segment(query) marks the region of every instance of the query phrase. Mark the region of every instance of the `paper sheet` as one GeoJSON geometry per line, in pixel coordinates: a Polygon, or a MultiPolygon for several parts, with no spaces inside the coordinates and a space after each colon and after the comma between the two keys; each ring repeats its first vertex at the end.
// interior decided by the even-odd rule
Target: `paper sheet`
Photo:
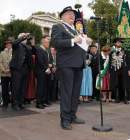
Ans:
{"type": "Polygon", "coordinates": [[[77,45],[81,47],[83,50],[87,51],[89,46],[90,44],[91,46],[92,40],[89,38],[87,38],[81,35],[78,36],[82,39],[82,43],[79,44],[78,42],[77,45]]]}

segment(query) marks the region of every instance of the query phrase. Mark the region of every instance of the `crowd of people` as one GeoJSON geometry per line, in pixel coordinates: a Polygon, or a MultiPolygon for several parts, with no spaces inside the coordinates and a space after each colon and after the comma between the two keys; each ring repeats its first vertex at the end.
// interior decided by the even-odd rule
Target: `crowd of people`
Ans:
{"type": "Polygon", "coordinates": [[[61,127],[64,129],[71,130],[72,128],[71,123],[82,124],[86,122],[83,120],[78,118],[76,115],[77,110],[79,101],[81,102],[88,103],[94,100],[101,100],[105,102],[114,102],[118,103],[122,101],[127,104],[130,99],[129,94],[130,74],[130,54],[122,48],[122,40],[118,38],[114,41],[114,46],[110,47],[106,46],[101,46],[101,52],[98,51],[98,45],[94,44],[91,39],[84,34],[81,34],[89,46],[87,51],[83,50],[80,46],[82,43],[82,39],[78,32],[75,29],[74,25],[75,15],[75,11],[71,6],[64,8],[60,15],[62,22],[53,26],[52,31],[51,37],[48,35],[44,35],[41,39],[40,45],[35,45],[35,36],[33,36],[28,33],[20,33],[15,41],[9,40],[9,39],[4,42],[4,50],[0,54],[0,71],[2,91],[2,97],[3,103],[2,108],[7,109],[10,103],[13,110],[18,111],[24,109],[26,103],[30,103],[34,99],[36,103],[36,108],[43,109],[51,105],[51,103],[60,99],[60,106],[61,127]]]}
{"type": "Polygon", "coordinates": [[[100,53],[98,53],[97,46],[93,45],[90,46],[90,48],[86,54],[86,62],[87,66],[83,71],[83,77],[80,95],[81,95],[80,100],[85,102],[89,102],[93,99],[99,100],[100,96],[103,102],[113,102],[118,103],[123,102],[126,104],[128,104],[130,100],[130,90],[129,92],[130,86],[129,88],[130,80],[130,56],[129,52],[124,50],[122,47],[122,41],[119,37],[114,40],[114,46],[111,47],[107,46],[103,46],[100,53]]]}
{"type": "MultiPolygon", "coordinates": [[[[35,46],[35,37],[25,33],[23,33],[18,36],[18,39],[13,42],[10,40],[5,41],[4,46],[4,50],[0,54],[0,70],[2,90],[3,107],[7,108],[9,103],[13,104],[11,105],[14,110],[23,109],[23,104],[29,103],[33,100],[36,100],[36,107],[41,109],[50,105],[52,101],[57,101],[59,98],[59,85],[58,78],[56,74],[56,51],[54,47],[49,48],[50,44],[50,36],[46,35],[42,37],[40,46],[35,46]]],[[[125,104],[130,100],[129,95],[129,63],[130,57],[121,47],[122,40],[117,39],[114,46],[110,48],[110,47],[106,46],[102,47],[100,55],[97,46],[93,44],[89,46],[89,48],[86,54],[86,66],[83,70],[83,74],[82,83],[80,91],[80,96],[79,100],[82,102],[88,103],[94,99],[98,101],[100,97],[100,93],[98,85],[99,75],[99,56],[100,58],[101,89],[102,99],[105,102],[117,102],[124,101],[125,104]]]]}
{"type": "Polygon", "coordinates": [[[48,35],[42,36],[40,46],[36,46],[35,43],[35,37],[31,36],[27,33],[20,33],[17,39],[13,42],[10,40],[6,40],[4,44],[5,48],[0,54],[0,66],[1,82],[2,90],[3,108],[7,108],[10,102],[12,107],[15,110],[19,110],[24,109],[24,104],[27,103],[31,102],[32,100],[36,99],[36,107],[42,109],[52,104],[50,103],[58,99],[58,82],[56,78],[56,53],[54,48],[48,49],[49,48],[50,38],[48,35]]]}

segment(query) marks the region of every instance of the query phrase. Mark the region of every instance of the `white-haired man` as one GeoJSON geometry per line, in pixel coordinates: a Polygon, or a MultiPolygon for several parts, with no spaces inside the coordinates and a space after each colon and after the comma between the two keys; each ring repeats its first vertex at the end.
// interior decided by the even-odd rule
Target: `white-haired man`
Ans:
{"type": "Polygon", "coordinates": [[[29,65],[31,61],[31,56],[29,50],[26,45],[26,41],[29,35],[29,33],[21,33],[18,35],[18,39],[13,42],[12,50],[13,49],[12,55],[12,59],[10,63],[11,74],[12,78],[12,108],[15,110],[20,110],[24,108],[23,105],[23,101],[26,88],[26,84],[27,76],[29,68],[29,65]]]}
{"type": "MultiPolygon", "coordinates": [[[[83,40],[82,39],[75,29],[74,25],[75,17],[75,10],[73,10],[71,6],[64,8],[62,12],[60,13],[60,17],[63,23],[54,25],[52,29],[52,36],[51,34],[52,39],[51,41],[53,46],[56,48],[57,53],[56,60],[58,71],[60,83],[61,93],[61,125],[63,129],[70,130],[72,129],[71,124],[72,123],[79,124],[83,124],[86,122],[85,121],[78,118],[77,118],[76,114],[78,106],[78,99],[80,94],[80,90],[82,78],[82,70],[85,65],[85,51],[79,46],[81,45],[83,40]]],[[[92,42],[91,39],[87,38],[88,37],[84,35],[87,41],[92,42]]]]}

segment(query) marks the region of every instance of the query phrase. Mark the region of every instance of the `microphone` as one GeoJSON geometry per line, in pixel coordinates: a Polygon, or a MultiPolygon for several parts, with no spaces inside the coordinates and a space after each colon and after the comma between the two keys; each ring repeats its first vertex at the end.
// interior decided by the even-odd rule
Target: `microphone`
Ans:
{"type": "Polygon", "coordinates": [[[90,19],[95,20],[101,20],[102,18],[101,17],[97,17],[91,16],[90,19]]]}

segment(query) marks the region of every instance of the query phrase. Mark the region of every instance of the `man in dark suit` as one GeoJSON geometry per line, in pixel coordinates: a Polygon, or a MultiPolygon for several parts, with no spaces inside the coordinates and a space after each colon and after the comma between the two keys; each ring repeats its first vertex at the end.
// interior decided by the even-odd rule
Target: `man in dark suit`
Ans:
{"type": "Polygon", "coordinates": [[[130,52],[129,51],[125,51],[124,63],[123,68],[123,76],[124,80],[123,84],[124,82],[125,96],[124,103],[126,104],[130,103],[129,100],[130,102],[130,52]]]}
{"type": "Polygon", "coordinates": [[[48,92],[47,81],[47,75],[51,73],[50,68],[48,66],[48,54],[47,50],[49,47],[50,37],[48,35],[44,35],[41,40],[41,45],[37,47],[35,47],[36,55],[36,67],[35,69],[37,81],[37,100],[36,107],[40,109],[42,109],[48,105],[48,94],[47,90],[48,92]]]}
{"type": "Polygon", "coordinates": [[[116,100],[115,101],[116,103],[120,103],[120,101],[124,101],[125,97],[124,90],[123,75],[123,70],[124,58],[125,54],[124,56],[124,51],[122,47],[122,43],[123,43],[121,38],[116,38],[114,41],[115,45],[112,48],[112,50],[110,54],[110,65],[109,63],[110,67],[109,65],[110,77],[110,89],[112,92],[112,98],[116,100]]]}
{"type": "Polygon", "coordinates": [[[58,74],[60,82],[61,98],[61,127],[64,129],[71,130],[72,128],[71,123],[81,124],[85,123],[85,121],[78,118],[77,118],[76,114],[78,105],[78,101],[80,93],[80,90],[82,78],[82,70],[85,65],[85,51],[78,46],[77,44],[81,44],[82,40],[77,33],[77,32],[74,27],[75,15],[76,10],[73,10],[71,6],[64,8],[62,12],[60,13],[60,17],[62,21],[62,23],[54,25],[52,29],[52,33],[51,38],[52,38],[51,42],[53,47],[55,47],[57,52],[56,59],[57,66],[58,70],[58,74]]]}
{"type": "Polygon", "coordinates": [[[92,96],[94,100],[94,98],[98,101],[99,100],[99,96],[100,94],[98,89],[97,91],[95,84],[96,86],[96,79],[99,72],[98,65],[99,67],[98,60],[99,60],[98,49],[96,45],[92,44],[89,48],[90,48],[90,53],[92,56],[91,64],[90,65],[92,69],[92,73],[93,83],[93,95],[92,96]]]}
{"type": "Polygon", "coordinates": [[[29,51],[29,50],[26,45],[27,36],[28,38],[29,34],[27,33],[22,33],[20,34],[19,34],[18,38],[15,42],[14,40],[12,48],[13,50],[12,55],[12,59],[10,63],[11,76],[12,80],[12,108],[15,110],[20,110],[24,108],[23,105],[24,96],[26,88],[26,83],[28,71],[31,58],[29,51]]]}

